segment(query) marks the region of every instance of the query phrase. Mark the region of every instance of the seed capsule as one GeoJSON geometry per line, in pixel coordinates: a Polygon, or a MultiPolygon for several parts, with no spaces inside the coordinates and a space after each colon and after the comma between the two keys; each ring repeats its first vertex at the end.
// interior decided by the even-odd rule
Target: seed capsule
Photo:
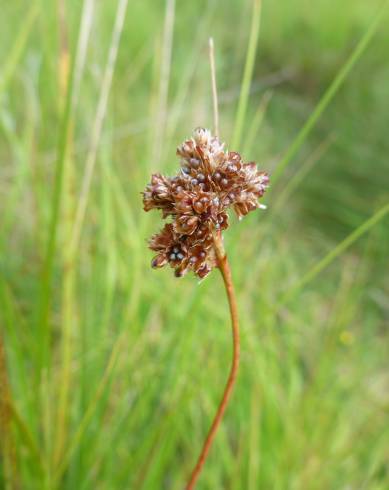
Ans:
{"type": "Polygon", "coordinates": [[[199,213],[202,213],[203,211],[203,206],[201,202],[196,202],[194,205],[195,211],[199,213]]]}
{"type": "Polygon", "coordinates": [[[167,260],[165,256],[163,255],[159,255],[155,257],[154,258],[151,263],[152,268],[158,268],[162,267],[166,264],[167,260]]]}

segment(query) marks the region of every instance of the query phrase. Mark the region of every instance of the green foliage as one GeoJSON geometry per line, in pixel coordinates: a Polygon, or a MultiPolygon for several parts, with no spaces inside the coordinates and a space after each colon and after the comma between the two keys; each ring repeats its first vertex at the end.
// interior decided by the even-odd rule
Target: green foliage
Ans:
{"type": "Polygon", "coordinates": [[[387,274],[389,178],[388,173],[387,101],[389,94],[387,7],[377,1],[345,0],[336,6],[325,0],[262,1],[258,45],[253,45],[257,32],[250,33],[253,1],[167,2],[175,8],[172,51],[169,57],[165,2],[130,1],[124,22],[106,114],[103,121],[79,243],[73,250],[74,228],[100,95],[117,12],[117,2],[62,2],[12,2],[2,5],[3,24],[0,37],[0,193],[2,205],[0,224],[0,339],[6,346],[12,420],[7,437],[10,449],[0,465],[0,488],[88,490],[92,489],[181,490],[198,454],[226,380],[231,354],[229,318],[221,280],[216,272],[199,284],[192,276],[177,281],[169,270],[152,271],[146,241],[160,218],[142,211],[140,194],[152,171],[171,172],[176,165],[175,147],[198,125],[211,126],[213,118],[207,45],[209,35],[214,36],[219,93],[221,133],[224,140],[240,139],[245,156],[278,176],[265,201],[269,210],[254,213],[230,228],[225,238],[239,301],[242,329],[242,362],[237,387],[197,489],[256,490],[388,489],[388,374],[386,368],[389,311],[387,274]],[[84,68],[75,62],[87,25],[82,19],[92,22],[84,68]],[[168,87],[167,114],[163,109],[166,83],[168,87]],[[329,89],[340,72],[348,75],[329,89]]]}

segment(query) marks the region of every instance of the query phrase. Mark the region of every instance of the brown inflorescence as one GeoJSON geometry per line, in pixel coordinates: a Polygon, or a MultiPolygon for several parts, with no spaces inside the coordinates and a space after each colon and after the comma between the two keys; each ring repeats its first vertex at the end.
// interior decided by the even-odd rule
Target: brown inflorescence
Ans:
{"type": "Polygon", "coordinates": [[[196,128],[192,137],[177,148],[177,154],[181,160],[181,170],[177,176],[167,177],[157,173],[152,175],[151,181],[143,192],[144,210],[161,209],[163,218],[171,217],[171,223],[166,224],[160,232],[152,236],[149,243],[150,249],[158,253],[152,261],[152,267],[162,267],[167,264],[174,268],[176,277],[180,277],[191,270],[201,278],[205,277],[216,265],[216,259],[213,243],[213,233],[228,228],[227,208],[232,207],[240,219],[251,211],[263,206],[258,203],[258,199],[262,197],[269,184],[269,179],[266,173],[259,170],[254,162],[244,163],[239,153],[225,150],[225,145],[207,129],[196,128]]]}

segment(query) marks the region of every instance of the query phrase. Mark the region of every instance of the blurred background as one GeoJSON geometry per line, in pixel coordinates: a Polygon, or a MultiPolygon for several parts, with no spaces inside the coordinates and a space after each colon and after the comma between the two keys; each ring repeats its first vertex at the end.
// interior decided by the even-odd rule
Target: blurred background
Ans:
{"type": "Polygon", "coordinates": [[[388,161],[389,41],[387,1],[344,0],[335,4],[327,0],[247,0],[151,1],[1,0],[0,63],[0,438],[1,452],[0,489],[88,489],[181,490],[197,457],[228,376],[231,353],[229,316],[222,283],[217,270],[200,283],[191,275],[177,280],[169,269],[151,271],[147,238],[162,226],[158,213],[143,213],[140,194],[153,172],[175,173],[178,163],[174,149],[198,126],[212,127],[212,102],[207,38],[214,36],[222,140],[272,175],[272,186],[263,201],[269,209],[252,213],[239,223],[234,217],[225,239],[237,292],[242,326],[242,360],[237,386],[197,489],[265,490],[383,490],[389,488],[388,256],[389,244],[389,182],[388,161]]]}

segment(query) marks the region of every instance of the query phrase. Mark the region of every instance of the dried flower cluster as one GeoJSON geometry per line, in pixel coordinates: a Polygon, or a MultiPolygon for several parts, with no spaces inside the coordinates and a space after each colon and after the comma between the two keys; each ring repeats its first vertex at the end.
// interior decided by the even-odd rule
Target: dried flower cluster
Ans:
{"type": "Polygon", "coordinates": [[[233,208],[240,219],[250,211],[262,206],[257,202],[268,186],[269,179],[267,174],[258,170],[254,162],[244,163],[239,153],[227,151],[217,137],[213,136],[209,130],[197,128],[191,138],[178,147],[177,154],[181,159],[181,170],[178,175],[168,178],[158,173],[153,175],[143,194],[144,210],[148,211],[152,209],[161,209],[163,218],[172,217],[172,222],[165,225],[161,232],[151,237],[149,244],[150,248],[157,253],[152,262],[152,267],[162,267],[168,263],[174,269],[177,277],[183,276],[190,269],[202,279],[217,265],[213,244],[213,233],[217,230],[225,230],[228,226],[228,216],[226,212],[229,207],[233,208]]]}

